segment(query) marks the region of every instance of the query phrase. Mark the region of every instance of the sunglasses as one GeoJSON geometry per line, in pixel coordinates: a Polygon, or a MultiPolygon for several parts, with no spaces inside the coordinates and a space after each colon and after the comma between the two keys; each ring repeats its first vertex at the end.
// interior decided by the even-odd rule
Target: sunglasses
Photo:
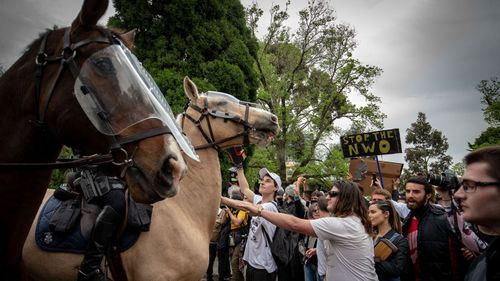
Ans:
{"type": "Polygon", "coordinates": [[[340,194],[339,193],[338,191],[329,191],[327,194],[328,196],[332,197],[336,197],[340,194]]]}

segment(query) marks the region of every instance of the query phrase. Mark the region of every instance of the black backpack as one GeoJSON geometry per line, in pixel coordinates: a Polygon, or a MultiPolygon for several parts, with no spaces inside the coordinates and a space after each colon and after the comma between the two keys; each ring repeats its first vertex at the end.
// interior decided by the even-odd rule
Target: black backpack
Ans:
{"type": "MultiPolygon", "coordinates": [[[[286,266],[290,262],[294,255],[295,248],[297,247],[299,238],[299,233],[294,232],[277,227],[271,243],[270,237],[263,226],[261,226],[267,241],[270,246],[271,252],[274,259],[276,263],[279,267],[286,266]]],[[[288,213],[284,209],[278,206],[276,202],[272,202],[277,208],[279,213],[288,213]]]]}

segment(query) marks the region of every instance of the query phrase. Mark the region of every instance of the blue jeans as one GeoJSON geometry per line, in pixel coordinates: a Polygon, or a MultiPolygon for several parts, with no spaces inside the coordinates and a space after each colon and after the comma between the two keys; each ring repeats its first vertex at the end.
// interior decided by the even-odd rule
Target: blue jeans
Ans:
{"type": "Polygon", "coordinates": [[[319,277],[317,270],[317,265],[312,264],[310,263],[306,263],[304,266],[304,280],[307,281],[318,281],[320,280],[319,277]]]}

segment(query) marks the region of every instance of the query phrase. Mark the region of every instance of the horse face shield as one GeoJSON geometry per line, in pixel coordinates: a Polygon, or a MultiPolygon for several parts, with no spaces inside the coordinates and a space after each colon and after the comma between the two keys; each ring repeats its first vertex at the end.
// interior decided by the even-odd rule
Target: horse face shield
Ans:
{"type": "Polygon", "coordinates": [[[181,148],[190,158],[198,160],[198,156],[190,142],[182,132],[176,122],[169,104],[149,73],[143,67],[136,57],[124,46],[116,44],[100,50],[89,57],[82,66],[74,86],[74,93],[79,103],[89,119],[99,132],[111,136],[117,135],[129,128],[146,120],[155,119],[161,121],[162,125],[168,127],[174,137],[181,148]]]}

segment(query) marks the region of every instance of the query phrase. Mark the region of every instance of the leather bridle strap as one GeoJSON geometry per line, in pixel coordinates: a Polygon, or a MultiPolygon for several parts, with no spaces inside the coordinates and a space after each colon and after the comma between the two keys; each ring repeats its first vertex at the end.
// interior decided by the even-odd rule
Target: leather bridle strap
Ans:
{"type": "Polygon", "coordinates": [[[80,67],[75,60],[76,52],[78,49],[91,43],[99,43],[113,45],[113,40],[111,35],[88,38],[75,43],[71,44],[70,39],[70,28],[66,28],[63,39],[63,50],[61,55],[49,58],[48,59],[45,53],[46,44],[48,33],[44,36],[41,43],[39,52],[36,59],[37,67],[36,97],[37,115],[38,119],[35,123],[44,126],[46,112],[47,112],[49,103],[52,98],[55,88],[60,80],[67,64],[74,79],[78,77],[80,67]],[[47,96],[44,101],[40,111],[38,107],[41,100],[41,87],[43,72],[43,68],[46,62],[56,62],[60,62],[56,77],[52,82],[47,93],[47,96]]]}
{"type": "Polygon", "coordinates": [[[186,118],[192,122],[199,130],[207,142],[206,144],[200,145],[195,147],[196,150],[199,150],[209,148],[213,148],[219,151],[220,147],[219,145],[227,142],[239,137],[244,136],[244,145],[249,145],[249,135],[251,131],[256,130],[252,125],[248,123],[249,111],[250,106],[246,104],[244,120],[237,116],[232,116],[227,113],[215,111],[208,108],[208,102],[205,98],[204,107],[205,108],[201,108],[194,104],[189,103],[186,108],[190,107],[200,113],[200,117],[196,120],[185,112],[183,113],[182,126],[183,129],[184,125],[184,118],[186,118]],[[244,130],[242,132],[230,137],[218,140],[215,140],[209,116],[211,116],[214,118],[223,118],[225,122],[230,121],[238,123],[244,125],[244,130]],[[206,120],[210,136],[210,138],[207,134],[203,129],[201,125],[203,120],[206,120]]]}
{"type": "Polygon", "coordinates": [[[117,139],[116,142],[117,145],[122,146],[120,145],[131,143],[140,140],[145,139],[156,136],[166,134],[170,134],[171,130],[166,126],[161,126],[163,127],[159,127],[140,132],[133,135],[117,139]]]}
{"type": "MultiPolygon", "coordinates": [[[[35,104],[36,120],[28,120],[44,130],[46,126],[45,121],[45,116],[56,87],[62,76],[67,65],[74,79],[77,79],[81,68],[75,59],[78,49],[91,43],[106,44],[110,45],[114,44],[115,38],[106,31],[104,35],[88,38],[75,43],[71,43],[70,38],[70,28],[66,28],[63,38],[63,49],[61,55],[49,57],[46,53],[47,38],[51,32],[46,32],[41,41],[39,51],[36,57],[35,62],[37,67],[35,74],[36,78],[35,85],[35,104]],[[46,97],[40,111],[41,95],[41,86],[43,79],[44,66],[48,63],[54,62],[59,62],[59,66],[55,78],[51,83],[46,97]]],[[[109,163],[118,164],[113,161],[113,154],[120,150],[124,151],[121,147],[122,145],[163,134],[170,134],[171,130],[166,126],[161,127],[155,128],[122,138],[117,138],[117,136],[109,136],[110,142],[110,153],[104,155],[92,156],[90,158],[74,159],[60,159],[55,163],[0,163],[0,167],[35,168],[62,169],[109,163]]],[[[118,165],[126,164],[133,165],[131,158],[118,165]]]]}
{"type": "Polygon", "coordinates": [[[114,160],[112,154],[103,154],[101,155],[94,155],[81,158],[77,159],[57,159],[58,162],[50,163],[0,163],[0,168],[13,168],[17,169],[22,168],[36,168],[59,169],[64,169],[73,168],[92,165],[98,165],[110,163],[114,160]]]}

